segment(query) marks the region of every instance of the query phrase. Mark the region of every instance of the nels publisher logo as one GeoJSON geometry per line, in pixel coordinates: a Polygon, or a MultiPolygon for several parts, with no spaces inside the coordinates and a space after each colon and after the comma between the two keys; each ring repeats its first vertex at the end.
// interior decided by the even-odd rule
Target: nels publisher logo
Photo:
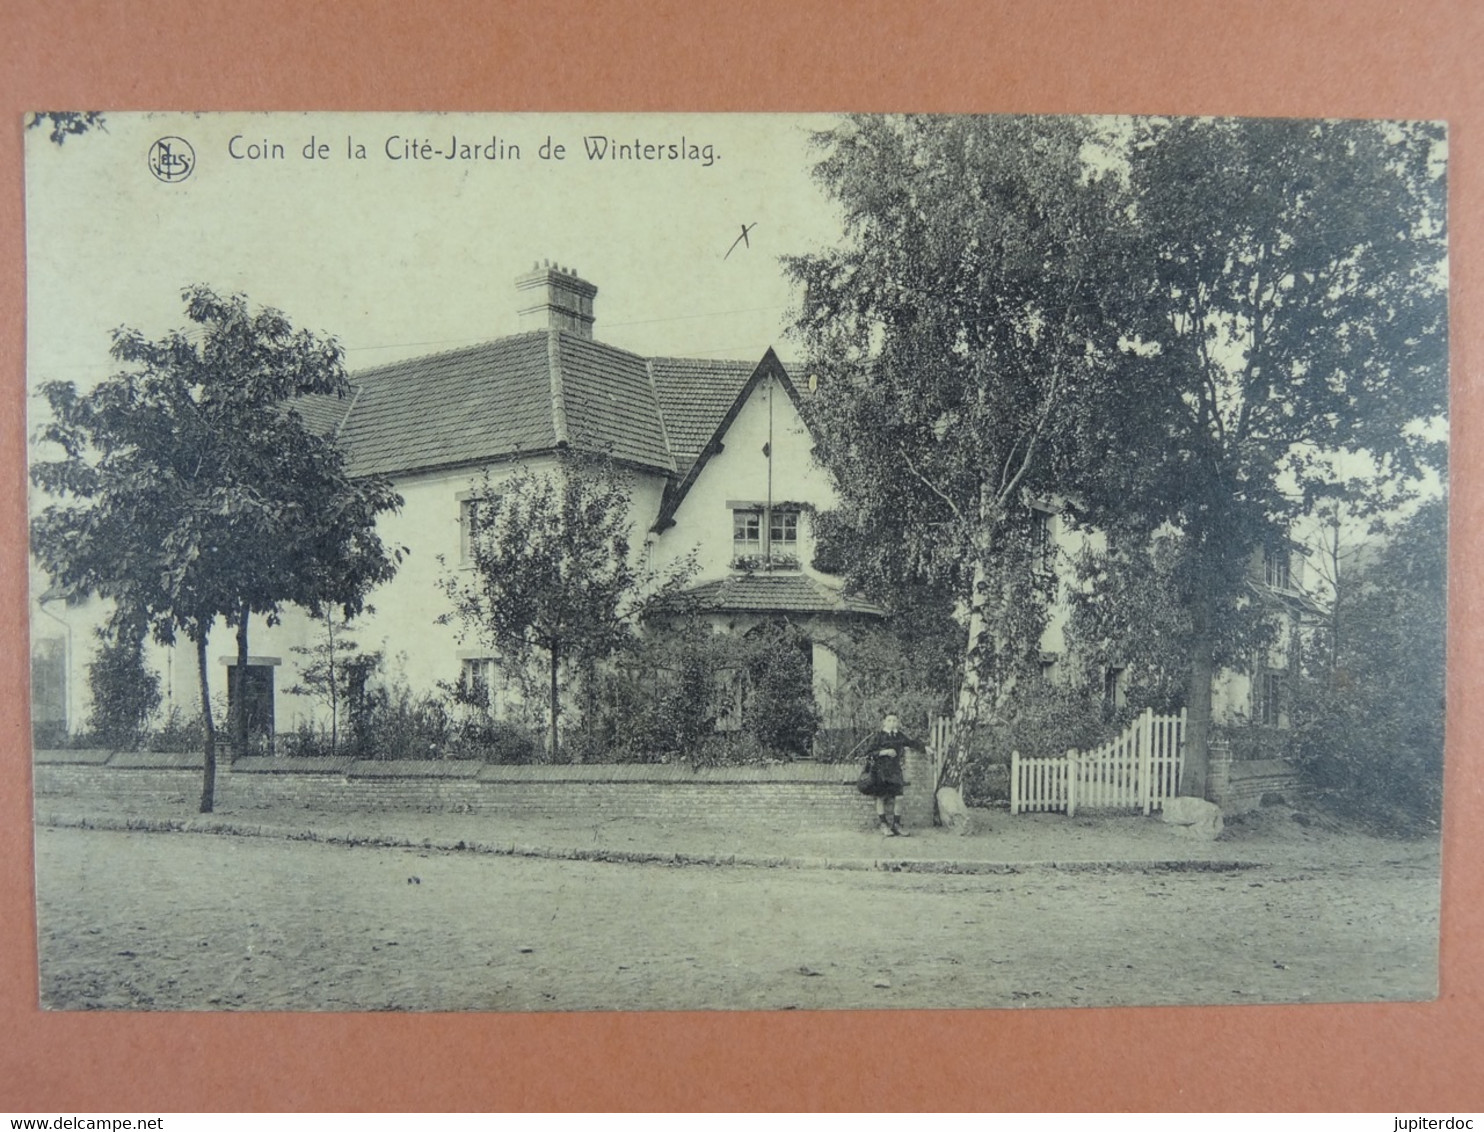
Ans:
{"type": "Polygon", "coordinates": [[[187,179],[194,171],[196,158],[193,147],[183,138],[172,136],[157,139],[150,148],[148,158],[149,168],[153,175],[162,182],[175,183],[187,179]]]}

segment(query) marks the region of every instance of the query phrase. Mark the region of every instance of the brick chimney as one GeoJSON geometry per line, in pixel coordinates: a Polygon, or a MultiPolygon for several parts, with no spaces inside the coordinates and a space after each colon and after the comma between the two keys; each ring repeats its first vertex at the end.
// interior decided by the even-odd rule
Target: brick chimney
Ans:
{"type": "Polygon", "coordinates": [[[593,338],[593,300],[598,290],[596,286],[580,278],[572,269],[542,261],[529,272],[518,277],[516,282],[521,304],[518,309],[521,330],[552,329],[564,330],[587,339],[593,338]]]}

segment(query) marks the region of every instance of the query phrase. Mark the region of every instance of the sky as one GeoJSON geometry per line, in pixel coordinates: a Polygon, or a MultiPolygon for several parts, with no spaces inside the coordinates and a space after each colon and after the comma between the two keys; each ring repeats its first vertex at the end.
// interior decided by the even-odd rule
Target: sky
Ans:
{"type": "MultiPolygon", "coordinates": [[[[641,354],[758,360],[770,345],[787,361],[802,351],[786,334],[794,296],[778,257],[824,249],[841,241],[840,214],[811,178],[810,132],[830,127],[833,117],[792,115],[193,114],[108,113],[104,127],[54,145],[43,128],[26,131],[29,387],[60,378],[86,388],[117,369],[108,356],[111,330],[128,325],[153,338],[187,323],[179,293],[199,282],[284,311],[294,325],[339,338],[351,371],[495,338],[519,330],[515,278],[541,260],[562,264],[597,286],[595,337],[641,354]],[[149,165],[156,141],[183,138],[195,156],[189,176],[160,180],[149,165]],[[639,160],[615,155],[616,145],[651,147],[639,160]],[[594,161],[592,139],[604,139],[608,153],[594,161]],[[457,155],[471,144],[481,156],[457,155]]],[[[30,398],[33,428],[41,404],[30,398]]]]}
{"type": "Polygon", "coordinates": [[[187,324],[179,292],[195,282],[281,309],[295,325],[340,338],[351,371],[518,331],[515,278],[539,260],[562,264],[597,286],[595,336],[641,354],[756,359],[770,346],[790,357],[785,333],[792,296],[778,257],[824,248],[840,240],[838,213],[810,178],[809,132],[831,125],[828,117],[740,115],[200,114],[107,114],[105,128],[53,144],[42,128],[26,132],[29,386],[60,378],[87,387],[115,370],[107,355],[112,329],[127,324],[151,337],[187,324]],[[161,181],[150,171],[151,146],[161,138],[185,139],[195,158],[190,176],[161,181]],[[614,159],[614,144],[653,146],[647,159],[614,159]],[[609,138],[605,160],[590,159],[588,138],[609,138]],[[447,156],[466,144],[479,147],[479,157],[447,156]],[[732,246],[745,224],[751,226],[746,244],[732,246]]]}

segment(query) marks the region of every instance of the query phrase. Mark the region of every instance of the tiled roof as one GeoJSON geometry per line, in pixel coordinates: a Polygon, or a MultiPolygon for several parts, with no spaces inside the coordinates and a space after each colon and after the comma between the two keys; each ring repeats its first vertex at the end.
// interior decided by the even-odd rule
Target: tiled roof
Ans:
{"type": "Polygon", "coordinates": [[[394,474],[461,465],[554,449],[564,443],[581,451],[606,453],[618,460],[672,474],[677,482],[684,481],[760,366],[746,361],[670,358],[649,359],[573,333],[538,330],[452,351],[410,359],[354,373],[347,397],[304,397],[294,405],[311,429],[338,436],[348,453],[352,475],[394,474]]]}
{"type": "Polygon", "coordinates": [[[384,474],[471,462],[521,451],[549,449],[556,445],[546,331],[505,338],[473,347],[406,360],[356,374],[357,398],[340,436],[349,451],[353,475],[384,474]]]}
{"type": "Polygon", "coordinates": [[[756,362],[670,358],[654,358],[649,363],[679,477],[683,479],[756,368],[756,362]]]}
{"type": "Polygon", "coordinates": [[[719,612],[852,613],[873,616],[885,616],[885,610],[866,600],[848,595],[839,590],[805,574],[790,573],[786,574],[744,574],[698,585],[689,591],[702,610],[719,612]]]}
{"type": "Polygon", "coordinates": [[[669,473],[674,470],[645,360],[634,354],[568,333],[539,330],[466,348],[407,360],[355,373],[350,398],[311,397],[295,403],[309,426],[326,433],[337,430],[349,454],[352,475],[391,474],[471,463],[552,449],[563,443],[669,473]]]}
{"type": "Polygon", "coordinates": [[[603,452],[614,458],[669,471],[675,469],[660,420],[660,408],[643,358],[600,342],[562,333],[556,348],[564,405],[566,438],[575,449],[603,452]]]}

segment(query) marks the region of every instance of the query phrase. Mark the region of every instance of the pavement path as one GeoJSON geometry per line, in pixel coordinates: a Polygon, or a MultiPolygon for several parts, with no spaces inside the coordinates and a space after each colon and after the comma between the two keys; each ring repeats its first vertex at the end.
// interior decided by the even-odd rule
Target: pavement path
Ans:
{"type": "Polygon", "coordinates": [[[387,811],[354,813],[314,811],[290,807],[230,810],[202,816],[178,806],[141,810],[105,800],[44,797],[37,802],[37,825],[79,828],[156,830],[424,848],[560,859],[978,873],[1013,871],[1021,867],[1227,869],[1283,864],[1322,868],[1370,862],[1420,864],[1438,860],[1437,839],[1391,840],[1372,837],[1283,805],[1235,817],[1217,841],[1197,840],[1152,816],[1112,815],[1009,814],[1003,811],[976,811],[972,834],[934,828],[915,830],[906,838],[883,838],[866,824],[804,828],[753,818],[741,823],[639,821],[613,817],[511,818],[448,812],[387,811]]]}

